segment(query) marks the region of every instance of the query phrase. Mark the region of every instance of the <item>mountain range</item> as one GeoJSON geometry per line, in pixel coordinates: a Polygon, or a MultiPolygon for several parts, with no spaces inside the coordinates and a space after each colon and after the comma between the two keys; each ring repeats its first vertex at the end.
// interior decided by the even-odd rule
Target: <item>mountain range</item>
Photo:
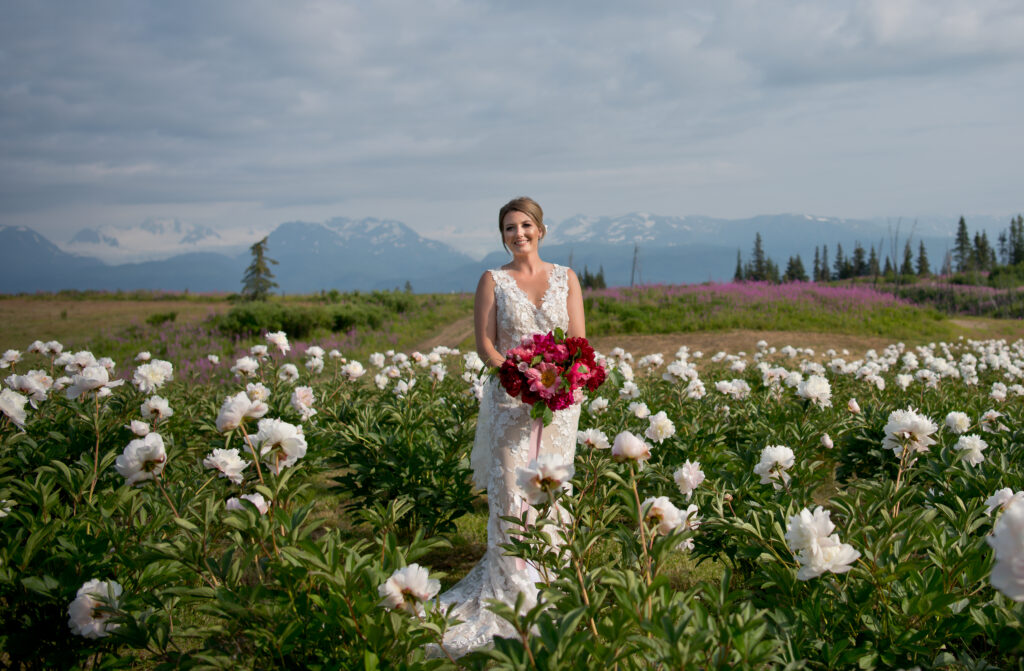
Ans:
{"type": "MultiPolygon", "coordinates": [[[[911,231],[914,256],[922,239],[936,269],[951,244],[956,225],[913,228],[903,221],[897,237],[895,222],[818,217],[796,214],[769,215],[733,220],[699,216],[678,217],[635,213],[614,217],[575,216],[552,226],[541,249],[544,259],[593,272],[603,268],[609,287],[640,283],[689,283],[732,278],[738,250],[748,260],[756,233],[762,234],[765,252],[784,268],[787,257],[799,254],[810,272],[816,246],[828,245],[831,260],[839,243],[849,255],[856,243],[902,258],[903,245],[911,231]]],[[[242,275],[250,260],[248,246],[257,240],[226,239],[214,230],[173,220],[148,220],[136,227],[108,227],[80,230],[63,250],[31,228],[0,226],[0,292],[13,293],[75,289],[121,290],[144,289],[203,292],[232,292],[240,290],[242,275]]],[[[504,264],[509,258],[505,251],[496,251],[479,261],[443,242],[423,237],[400,221],[338,218],[322,222],[293,221],[281,224],[268,235],[267,254],[279,263],[272,267],[280,292],[309,293],[332,288],[344,291],[402,288],[408,282],[418,292],[472,291],[482,271],[504,264]]],[[[993,221],[982,224],[995,244],[993,221]]]]}

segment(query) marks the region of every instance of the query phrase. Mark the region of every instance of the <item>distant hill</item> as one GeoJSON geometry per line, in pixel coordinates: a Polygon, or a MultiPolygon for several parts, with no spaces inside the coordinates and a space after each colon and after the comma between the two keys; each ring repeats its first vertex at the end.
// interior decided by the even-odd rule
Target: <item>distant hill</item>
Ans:
{"type": "MultiPolygon", "coordinates": [[[[676,217],[633,213],[617,217],[576,216],[549,226],[550,233],[542,246],[542,258],[581,270],[603,271],[611,287],[639,283],[689,283],[731,280],[738,250],[749,261],[755,235],[762,234],[765,252],[783,267],[789,255],[801,254],[806,270],[811,271],[815,247],[828,245],[831,262],[840,243],[848,256],[856,243],[881,250],[880,256],[891,255],[894,241],[898,258],[913,228],[913,254],[922,239],[935,269],[951,246],[954,224],[946,234],[938,225],[916,227],[910,222],[901,222],[897,239],[895,221],[841,219],[797,214],[767,215],[735,220],[698,216],[676,217]]],[[[335,218],[324,222],[284,222],[268,235],[268,255],[280,263],[272,268],[281,292],[308,293],[334,288],[344,291],[403,288],[408,281],[416,292],[473,291],[482,271],[505,264],[509,259],[495,235],[494,252],[480,262],[442,242],[423,237],[402,222],[392,220],[335,218]]],[[[243,273],[249,262],[248,247],[255,239],[229,253],[210,251],[220,244],[214,231],[171,221],[149,221],[126,232],[116,228],[84,229],[75,235],[76,245],[113,248],[142,240],[151,246],[161,239],[174,248],[197,249],[157,260],[109,265],[95,258],[63,251],[38,233],[23,227],[0,227],[0,291],[7,293],[77,289],[149,289],[239,292],[243,273]]],[[[988,227],[993,243],[996,230],[994,218],[988,227]]]]}

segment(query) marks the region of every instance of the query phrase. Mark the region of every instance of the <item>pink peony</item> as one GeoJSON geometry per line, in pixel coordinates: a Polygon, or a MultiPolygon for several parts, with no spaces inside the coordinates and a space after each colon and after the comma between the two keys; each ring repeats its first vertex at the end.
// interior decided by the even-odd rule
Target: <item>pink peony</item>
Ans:
{"type": "Polygon", "coordinates": [[[540,362],[536,367],[528,369],[525,373],[530,389],[544,399],[548,399],[557,394],[561,386],[562,379],[560,374],[560,370],[556,365],[544,362],[540,362]]]}

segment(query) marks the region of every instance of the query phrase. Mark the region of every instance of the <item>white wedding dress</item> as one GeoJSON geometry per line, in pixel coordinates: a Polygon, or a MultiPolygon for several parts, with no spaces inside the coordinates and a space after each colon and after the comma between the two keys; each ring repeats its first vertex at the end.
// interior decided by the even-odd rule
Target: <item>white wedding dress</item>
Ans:
{"type": "MultiPolygon", "coordinates": [[[[494,636],[515,636],[510,625],[487,609],[486,602],[495,599],[514,606],[518,592],[525,592],[529,604],[536,600],[538,574],[536,569],[505,555],[501,545],[509,542],[510,525],[499,518],[503,516],[520,516],[524,506],[524,499],[517,484],[517,468],[528,466],[531,428],[530,407],[507,393],[495,376],[485,383],[471,459],[476,486],[487,490],[489,506],[487,550],[482,559],[465,578],[440,597],[442,605],[458,604],[452,614],[463,623],[450,628],[444,639],[445,649],[456,657],[490,643],[494,636]]],[[[568,328],[568,276],[566,267],[554,265],[549,274],[548,287],[538,308],[505,270],[490,270],[494,280],[497,318],[497,350],[503,353],[519,344],[523,336],[568,328]]],[[[556,454],[569,464],[574,460],[580,405],[555,412],[553,422],[543,429],[540,454],[556,454]]],[[[536,511],[528,508],[531,520],[535,519],[536,511]]]]}

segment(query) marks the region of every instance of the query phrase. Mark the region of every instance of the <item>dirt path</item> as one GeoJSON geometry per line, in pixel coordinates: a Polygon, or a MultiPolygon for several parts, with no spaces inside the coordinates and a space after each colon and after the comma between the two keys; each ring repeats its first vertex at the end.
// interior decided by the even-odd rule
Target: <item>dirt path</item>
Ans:
{"type": "Polygon", "coordinates": [[[435,347],[442,345],[450,347],[457,347],[465,340],[473,336],[474,325],[472,314],[445,325],[432,337],[419,343],[414,347],[412,351],[428,352],[435,347]]]}
{"type": "MultiPolygon", "coordinates": [[[[820,353],[833,348],[842,355],[860,357],[869,349],[880,350],[899,340],[888,337],[802,331],[777,331],[731,330],[732,331],[641,335],[642,334],[599,336],[591,339],[596,349],[607,354],[613,347],[621,347],[638,357],[653,353],[661,353],[670,359],[683,344],[708,356],[720,351],[734,354],[741,351],[753,353],[759,340],[765,340],[769,345],[780,349],[788,344],[794,347],[809,347],[820,353]],[[849,355],[841,354],[844,349],[849,351],[849,355]]],[[[950,320],[969,338],[1001,338],[1015,339],[1024,337],[1024,322],[1017,320],[1004,320],[973,318],[957,318],[950,320]]],[[[473,319],[469,316],[446,325],[432,337],[419,343],[415,350],[426,352],[438,345],[456,347],[473,336],[473,319]]]]}

